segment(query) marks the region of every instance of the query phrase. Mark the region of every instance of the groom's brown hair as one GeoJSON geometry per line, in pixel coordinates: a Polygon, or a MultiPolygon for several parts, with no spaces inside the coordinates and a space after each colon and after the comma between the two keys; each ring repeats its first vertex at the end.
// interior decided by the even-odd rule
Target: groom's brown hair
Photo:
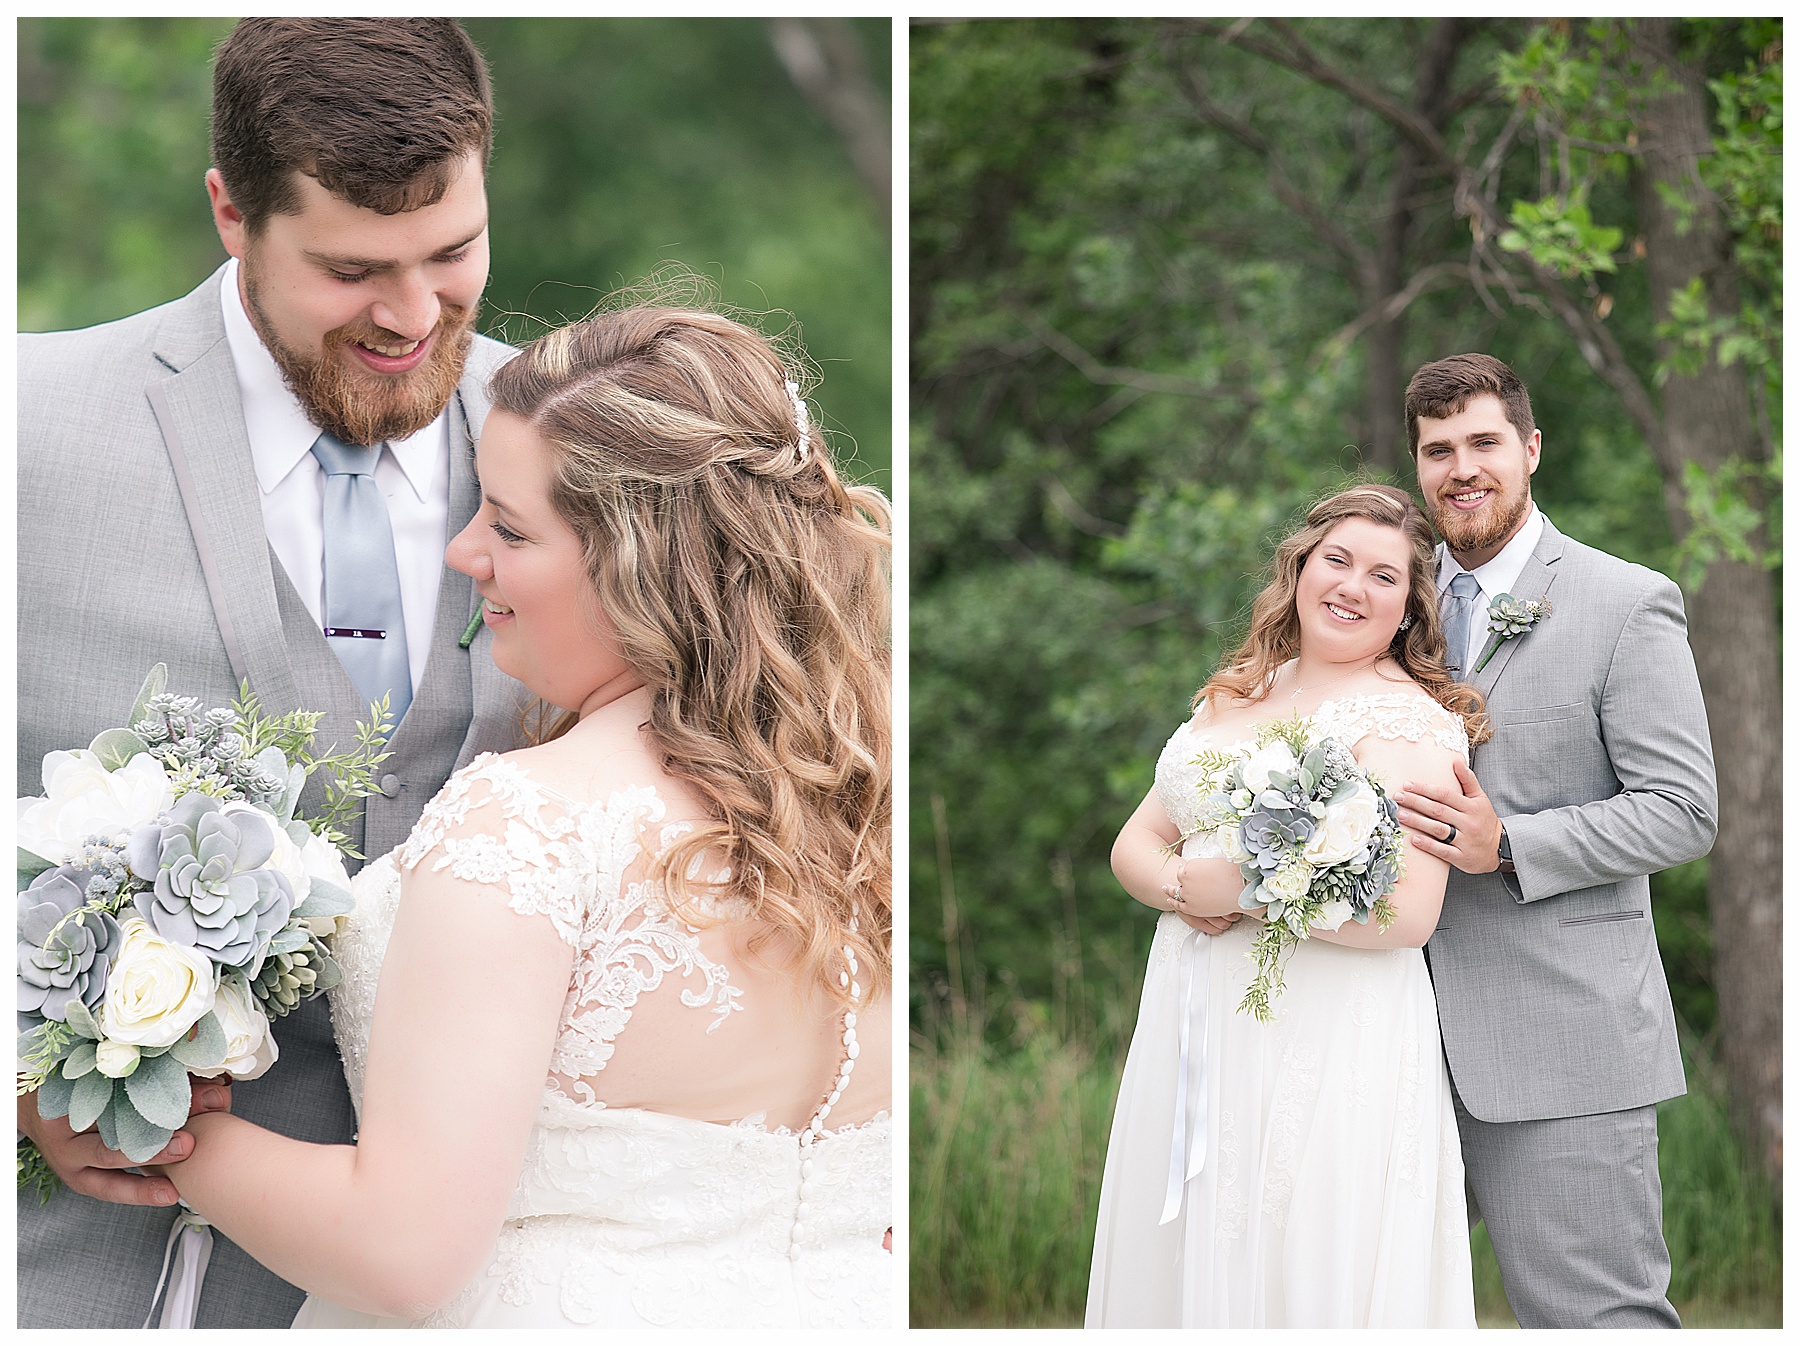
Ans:
{"type": "Polygon", "coordinates": [[[1419,445],[1419,418],[1445,419],[1463,411],[1473,397],[1488,393],[1498,398],[1522,443],[1528,441],[1536,427],[1527,389],[1515,372],[1500,359],[1481,353],[1467,353],[1447,357],[1420,367],[1406,389],[1404,407],[1410,453],[1416,458],[1419,445]]]}
{"type": "Polygon", "coordinates": [[[253,235],[272,215],[298,210],[296,172],[312,176],[337,198],[388,215],[419,209],[440,200],[465,156],[476,151],[485,170],[492,137],[493,105],[487,66],[465,31],[454,20],[425,18],[245,18],[221,42],[215,58],[211,135],[212,162],[253,235]]]}

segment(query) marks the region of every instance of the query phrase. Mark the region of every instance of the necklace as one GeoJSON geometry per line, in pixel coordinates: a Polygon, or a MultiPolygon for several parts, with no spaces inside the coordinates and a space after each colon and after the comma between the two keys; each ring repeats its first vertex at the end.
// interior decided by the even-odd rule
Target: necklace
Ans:
{"type": "MultiPolygon", "coordinates": [[[[1334,686],[1374,667],[1379,661],[1379,657],[1369,664],[1355,669],[1350,672],[1323,683],[1314,683],[1311,690],[1320,690],[1334,686]]],[[[1290,702],[1295,701],[1302,692],[1307,690],[1306,686],[1296,685],[1290,694],[1290,702]]],[[[1297,660],[1296,662],[1296,677],[1297,675],[1297,660]]]]}

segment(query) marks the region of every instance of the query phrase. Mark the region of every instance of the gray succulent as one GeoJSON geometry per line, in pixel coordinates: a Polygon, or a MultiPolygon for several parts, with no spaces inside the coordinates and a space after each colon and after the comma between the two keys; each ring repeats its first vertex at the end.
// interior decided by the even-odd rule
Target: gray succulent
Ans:
{"type": "Polygon", "coordinates": [[[260,971],[250,982],[252,993],[272,1019],[284,1016],[301,1002],[322,991],[329,990],[341,981],[341,972],[321,942],[298,929],[278,937],[260,971]]]}
{"type": "Polygon", "coordinates": [[[87,903],[86,888],[92,875],[87,869],[65,866],[42,873],[18,898],[17,1008],[21,1032],[47,1020],[64,1021],[70,1001],[77,999],[96,1012],[104,996],[112,955],[122,937],[116,921],[103,911],[81,910],[87,903]]]}
{"type": "Polygon", "coordinates": [[[1274,873],[1293,856],[1303,850],[1317,825],[1311,815],[1303,809],[1278,809],[1260,808],[1243,820],[1240,829],[1240,841],[1257,866],[1265,875],[1274,873]]]}
{"type": "Polygon", "coordinates": [[[1489,630],[1504,640],[1524,633],[1550,610],[1550,605],[1542,600],[1521,600],[1506,594],[1496,595],[1489,608],[1489,630]]]}
{"type": "Polygon", "coordinates": [[[133,874],[155,887],[136,896],[136,909],[165,940],[198,948],[221,967],[260,966],[261,956],[271,937],[285,927],[296,901],[287,877],[275,870],[263,868],[274,852],[273,826],[260,815],[244,812],[226,815],[218,801],[196,791],[185,795],[158,821],[135,831],[126,849],[133,874]]]}
{"type": "Polygon", "coordinates": [[[146,700],[143,715],[129,730],[169,771],[190,771],[210,794],[247,801],[269,809],[278,806],[288,785],[285,761],[277,751],[273,759],[283,763],[279,771],[264,754],[245,758],[246,743],[234,728],[236,712],[222,707],[201,712],[198,699],[161,693],[146,700]]]}

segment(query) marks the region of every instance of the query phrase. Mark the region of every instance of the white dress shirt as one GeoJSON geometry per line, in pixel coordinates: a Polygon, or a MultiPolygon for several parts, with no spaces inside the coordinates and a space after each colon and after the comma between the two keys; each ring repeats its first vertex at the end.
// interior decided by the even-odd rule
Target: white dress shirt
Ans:
{"type": "MultiPolygon", "coordinates": [[[[1544,518],[1532,503],[1524,523],[1496,556],[1470,572],[1480,586],[1479,600],[1472,615],[1468,646],[1459,666],[1470,671],[1466,676],[1472,678],[1475,664],[1489,637],[1488,611],[1493,599],[1503,593],[1518,598],[1530,598],[1536,595],[1513,594],[1512,590],[1543,533],[1544,518]]],[[[1437,585],[1440,601],[1456,575],[1465,570],[1446,546],[1440,558],[1437,575],[1437,585]]]]}
{"type": "MultiPolygon", "coordinates": [[[[235,369],[269,543],[316,624],[321,622],[323,587],[323,489],[326,475],[310,451],[321,430],[309,420],[246,313],[239,290],[237,260],[229,260],[221,287],[221,305],[227,338],[235,369]]],[[[417,693],[430,650],[447,533],[449,478],[449,421],[444,411],[427,427],[405,439],[383,444],[374,477],[387,505],[393,533],[413,688],[417,693]]]]}

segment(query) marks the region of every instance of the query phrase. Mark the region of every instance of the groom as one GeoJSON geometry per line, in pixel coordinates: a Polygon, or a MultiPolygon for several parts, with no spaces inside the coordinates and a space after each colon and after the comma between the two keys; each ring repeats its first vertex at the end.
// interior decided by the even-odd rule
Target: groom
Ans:
{"type": "Polygon", "coordinates": [[[1411,786],[1397,797],[1416,845],[1454,866],[1437,928],[1426,948],[1454,1090],[1473,1219],[1485,1219],[1511,1306],[1523,1327],[1680,1327],[1666,1294],[1671,1264],[1662,1233],[1655,1104],[1686,1092],[1673,1016],[1651,916],[1648,875],[1706,854],[1716,831],[1716,791],[1709,736],[1679,591],[1667,578],[1564,537],[1533,504],[1529,485],[1542,448],[1525,387],[1509,367],[1487,354],[1462,354],[1423,366],[1408,385],[1404,410],[1422,494],[1441,536],[1438,576],[1451,664],[1484,694],[1495,733],[1458,772],[1459,793],[1411,786]],[[1489,633],[1489,608],[1501,595],[1548,604],[1528,629],[1505,638],[1489,633]]]}
{"type": "MultiPolygon", "coordinates": [[[[466,650],[461,640],[479,604],[469,579],[443,568],[442,549],[478,506],[471,450],[486,413],[485,380],[510,351],[472,332],[488,269],[485,174],[494,115],[485,62],[459,26],[447,19],[244,19],[217,51],[207,192],[229,262],[186,298],[86,331],[21,336],[19,360],[19,764],[21,793],[38,793],[42,758],[122,721],[148,668],[166,662],[171,690],[227,706],[245,678],[268,709],[324,711],[317,746],[348,745],[371,700],[387,695],[398,720],[374,795],[349,831],[362,853],[374,858],[398,844],[450,772],[480,751],[514,746],[520,690],[490,664],[485,629],[466,650]]],[[[46,1206],[21,1193],[17,1210],[20,1327],[140,1327],[149,1313],[175,1216],[168,1182],[124,1172],[125,1157],[40,1116],[29,1096],[19,1100],[19,1122],[67,1185],[46,1206]]],[[[265,1077],[233,1088],[237,1113],[302,1140],[349,1143],[355,1123],[322,998],[279,1022],[280,1060],[265,1077]]],[[[200,1327],[286,1327],[303,1296],[216,1236],[195,1323],[200,1327]]],[[[227,1102],[217,1084],[196,1089],[198,1108],[227,1102]]],[[[185,1158],[191,1140],[179,1132],[158,1160],[185,1158]]]]}

